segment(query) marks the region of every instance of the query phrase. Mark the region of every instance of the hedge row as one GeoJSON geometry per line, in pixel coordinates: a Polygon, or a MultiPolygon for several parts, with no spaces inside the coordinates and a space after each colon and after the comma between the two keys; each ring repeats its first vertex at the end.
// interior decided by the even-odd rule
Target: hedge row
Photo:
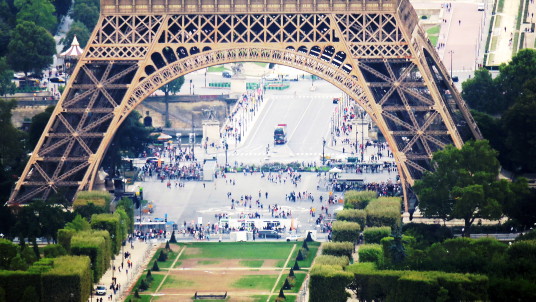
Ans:
{"type": "Polygon", "coordinates": [[[91,260],[93,271],[93,280],[98,281],[108,268],[112,255],[110,244],[110,237],[107,231],[97,231],[93,230],[91,231],[87,231],[79,232],[72,237],[71,244],[71,253],[74,255],[87,255],[91,260]]]}
{"type": "Polygon", "coordinates": [[[91,270],[89,257],[84,256],[80,257],[76,256],[62,256],[54,259],[46,258],[36,261],[28,271],[0,271],[0,289],[3,289],[3,298],[0,294],[0,301],[12,302],[27,301],[38,301],[71,302],[76,301],[83,302],[87,301],[89,297],[92,284],[91,279],[91,270]]]}
{"type": "Polygon", "coordinates": [[[377,198],[377,193],[374,191],[359,191],[351,190],[345,192],[344,199],[344,207],[350,209],[364,209],[368,204],[372,200],[377,198]]]}
{"type": "Polygon", "coordinates": [[[334,302],[345,302],[349,296],[345,289],[348,284],[353,280],[353,274],[344,270],[340,265],[320,265],[316,264],[311,268],[310,275],[310,280],[309,287],[310,293],[309,302],[323,302],[327,301],[334,302]]]}
{"type": "Polygon", "coordinates": [[[358,223],[345,221],[334,221],[332,225],[332,236],[333,241],[338,242],[357,242],[361,230],[361,226],[358,223]]]}
{"type": "Polygon", "coordinates": [[[387,237],[391,235],[391,227],[387,226],[383,227],[371,227],[367,228],[363,231],[363,235],[364,239],[367,244],[379,244],[382,238],[383,238],[387,237]]]}
{"type": "Polygon", "coordinates": [[[337,220],[347,221],[354,222],[358,223],[362,227],[366,225],[366,211],[364,210],[352,209],[345,209],[338,212],[337,212],[336,216],[337,220]]]}
{"type": "Polygon", "coordinates": [[[322,253],[326,255],[339,256],[337,257],[345,256],[349,258],[347,259],[352,259],[352,254],[354,251],[354,245],[350,242],[327,242],[322,245],[322,253]]]}
{"type": "Polygon", "coordinates": [[[321,255],[315,258],[315,264],[322,265],[338,265],[342,267],[346,267],[349,263],[349,258],[345,256],[340,256],[340,257],[329,255],[321,255]]]}
{"type": "Polygon", "coordinates": [[[378,244],[366,244],[360,246],[358,252],[359,262],[372,262],[376,264],[376,265],[380,265],[382,263],[383,259],[383,253],[382,246],[378,244]]]}
{"type": "Polygon", "coordinates": [[[93,204],[96,206],[101,207],[107,210],[109,209],[110,201],[111,203],[112,198],[111,194],[105,191],[83,191],[78,193],[77,197],[73,203],[73,208],[77,209],[76,208],[88,205],[89,204],[93,204]]]}
{"type": "Polygon", "coordinates": [[[436,271],[406,271],[384,270],[376,270],[374,263],[359,263],[347,266],[347,271],[352,272],[355,276],[355,283],[359,301],[414,301],[418,300],[423,302],[430,301],[484,301],[488,300],[488,279],[485,275],[469,274],[448,273],[436,271]]]}
{"type": "Polygon", "coordinates": [[[91,229],[107,230],[109,234],[112,239],[112,250],[114,255],[118,253],[123,239],[126,239],[122,236],[124,236],[123,229],[120,224],[121,218],[120,214],[117,213],[113,214],[96,214],[92,215],[91,220],[91,229]]]}
{"type": "Polygon", "coordinates": [[[381,198],[371,200],[365,209],[366,213],[367,213],[366,224],[368,227],[391,226],[400,226],[401,222],[401,198],[397,197],[379,197],[381,198]]]}

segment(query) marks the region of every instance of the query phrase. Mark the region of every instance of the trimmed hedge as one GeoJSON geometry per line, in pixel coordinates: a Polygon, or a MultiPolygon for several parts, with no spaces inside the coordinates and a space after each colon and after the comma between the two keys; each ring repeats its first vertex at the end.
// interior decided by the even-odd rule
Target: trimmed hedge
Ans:
{"type": "Polygon", "coordinates": [[[366,207],[365,210],[367,214],[367,226],[372,227],[388,226],[392,227],[401,225],[401,198],[397,197],[382,197],[373,200],[372,199],[366,207]]]}
{"type": "Polygon", "coordinates": [[[112,239],[112,250],[114,255],[118,253],[122,242],[124,238],[121,236],[125,234],[123,234],[120,222],[122,217],[118,214],[93,214],[91,220],[91,225],[92,229],[106,230],[110,235],[112,239]]]}
{"type": "Polygon", "coordinates": [[[361,226],[357,223],[353,222],[341,221],[334,221],[332,224],[332,229],[333,241],[338,242],[342,242],[346,241],[351,242],[357,242],[360,234],[361,226]]]}
{"type": "Polygon", "coordinates": [[[83,302],[87,301],[90,295],[90,290],[92,286],[90,260],[87,256],[63,256],[55,259],[53,268],[47,272],[42,274],[42,284],[44,289],[43,294],[43,301],[78,301],[83,302]]]}
{"type": "Polygon", "coordinates": [[[105,210],[109,210],[109,206],[112,199],[111,193],[104,191],[82,191],[78,193],[78,194],[73,204],[73,208],[75,209],[79,207],[85,206],[89,204],[93,204],[96,206],[104,208],[105,210]]]}
{"type": "Polygon", "coordinates": [[[379,266],[380,266],[383,260],[383,253],[382,246],[378,244],[364,244],[366,245],[361,245],[358,250],[359,263],[360,262],[372,262],[379,266]]]}
{"type": "Polygon", "coordinates": [[[345,192],[344,199],[344,207],[350,209],[364,209],[368,204],[372,200],[377,198],[377,193],[374,191],[359,191],[351,190],[345,192]]]}
{"type": "Polygon", "coordinates": [[[370,244],[379,244],[382,238],[383,238],[387,237],[391,235],[391,227],[385,226],[387,227],[372,227],[366,228],[363,232],[365,243],[370,244]]]}
{"type": "Polygon", "coordinates": [[[349,272],[344,271],[341,266],[335,265],[315,265],[311,268],[310,275],[309,291],[310,290],[309,302],[323,302],[327,301],[334,302],[345,302],[349,296],[345,289],[348,284],[353,281],[353,274],[349,272]]]}
{"type": "Polygon", "coordinates": [[[325,255],[330,255],[339,257],[341,256],[345,256],[349,258],[347,259],[352,259],[352,254],[354,250],[354,245],[350,242],[328,242],[322,244],[322,253],[325,255]]]}
{"type": "Polygon", "coordinates": [[[336,216],[337,220],[347,221],[354,222],[358,223],[363,228],[366,224],[366,211],[364,210],[352,209],[345,209],[338,212],[337,212],[336,216]]]}
{"type": "Polygon", "coordinates": [[[36,273],[40,274],[48,271],[53,268],[54,260],[56,259],[48,258],[43,258],[35,262],[29,267],[27,271],[31,273],[36,273]]]}
{"type": "Polygon", "coordinates": [[[474,274],[467,274],[449,273],[434,271],[407,271],[385,270],[376,270],[374,265],[370,263],[359,263],[348,266],[347,271],[354,273],[359,301],[436,301],[439,299],[445,301],[488,301],[488,279],[486,276],[474,274]]]}
{"type": "Polygon", "coordinates": [[[57,233],[58,243],[63,246],[66,251],[70,252],[71,241],[72,237],[76,232],[75,230],[69,229],[59,229],[57,233]]]}
{"type": "Polygon", "coordinates": [[[67,253],[65,249],[62,245],[58,244],[49,244],[51,245],[47,245],[43,248],[44,256],[47,258],[55,258],[61,256],[68,254],[67,253]]]}
{"type": "Polygon", "coordinates": [[[402,232],[406,235],[413,236],[421,248],[424,248],[433,244],[437,242],[442,242],[445,240],[453,238],[452,231],[448,227],[436,224],[412,223],[402,225],[402,232]]]}
{"type": "Polygon", "coordinates": [[[5,297],[7,302],[18,302],[23,300],[23,296],[25,291],[27,287],[32,287],[36,290],[39,297],[42,295],[41,276],[37,273],[28,272],[22,271],[0,271],[0,288],[6,289],[5,292],[5,297]]]}
{"type": "Polygon", "coordinates": [[[110,245],[110,239],[107,231],[86,231],[84,232],[80,232],[73,236],[71,244],[71,253],[74,255],[87,255],[91,260],[93,271],[93,280],[97,281],[105,272],[109,266],[112,255],[110,245]]]}
{"type": "Polygon", "coordinates": [[[337,265],[342,267],[346,267],[349,263],[349,258],[345,256],[340,256],[340,257],[329,255],[320,255],[315,258],[315,265],[337,265]]]}

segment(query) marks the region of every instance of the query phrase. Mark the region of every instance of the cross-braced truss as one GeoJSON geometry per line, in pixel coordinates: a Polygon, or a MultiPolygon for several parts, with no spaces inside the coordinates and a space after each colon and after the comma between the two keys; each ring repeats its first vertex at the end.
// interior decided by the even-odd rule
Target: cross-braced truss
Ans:
{"type": "Polygon", "coordinates": [[[406,189],[426,171],[431,170],[431,154],[451,143],[459,147],[468,139],[481,137],[476,125],[421,28],[417,24],[417,16],[407,0],[362,0],[358,1],[306,0],[102,0],[100,20],[30,160],[10,198],[9,203],[25,203],[35,199],[47,199],[53,194],[73,200],[78,190],[92,188],[101,161],[119,125],[134,108],[159,87],[182,75],[210,66],[233,62],[254,61],[281,64],[301,69],[331,82],[363,107],[377,124],[391,147],[406,189]]]}

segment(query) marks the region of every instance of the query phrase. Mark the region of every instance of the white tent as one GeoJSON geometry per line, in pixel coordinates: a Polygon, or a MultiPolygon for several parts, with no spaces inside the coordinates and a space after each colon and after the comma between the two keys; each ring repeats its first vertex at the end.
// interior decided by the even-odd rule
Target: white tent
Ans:
{"type": "Polygon", "coordinates": [[[77,58],[81,56],[83,52],[83,49],[81,48],[76,36],[77,35],[75,35],[72,42],[70,47],[64,52],[59,55],[62,57],[66,57],[77,58]]]}
{"type": "Polygon", "coordinates": [[[330,171],[329,169],[329,173],[339,173],[344,172],[340,169],[335,167],[334,169],[333,167],[330,171]]]}
{"type": "Polygon", "coordinates": [[[159,137],[157,138],[159,141],[163,141],[172,139],[172,136],[168,135],[164,133],[161,133],[159,137]]]}

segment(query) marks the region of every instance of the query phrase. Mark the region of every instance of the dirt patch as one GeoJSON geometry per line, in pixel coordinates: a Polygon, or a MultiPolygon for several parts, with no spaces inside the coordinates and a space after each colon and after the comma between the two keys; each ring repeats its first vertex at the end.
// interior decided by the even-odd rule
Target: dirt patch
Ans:
{"type": "Polygon", "coordinates": [[[189,247],[185,250],[184,255],[197,255],[201,253],[202,249],[201,248],[197,248],[189,247]]]}
{"type": "MultiPolygon", "coordinates": [[[[159,302],[192,302],[193,300],[192,298],[195,293],[195,292],[191,295],[185,294],[177,295],[159,296],[157,300],[159,302]]],[[[244,296],[233,296],[233,292],[228,292],[229,297],[231,297],[225,302],[251,302],[258,301],[258,299],[252,297],[244,296]]],[[[251,293],[252,295],[256,295],[258,293],[251,293]]],[[[241,292],[240,294],[245,294],[241,292]]]]}
{"type": "MultiPolygon", "coordinates": [[[[226,268],[241,267],[239,264],[240,259],[224,259],[204,258],[193,258],[181,260],[182,264],[176,267],[185,268],[201,268],[199,267],[206,268],[210,267],[219,268],[226,268]],[[217,261],[216,263],[205,264],[209,262],[217,261]]],[[[188,247],[187,251],[190,249],[188,247]]]]}
{"type": "Polygon", "coordinates": [[[264,268],[277,267],[278,262],[280,262],[280,260],[276,259],[265,259],[263,264],[262,267],[264,268]]]}

